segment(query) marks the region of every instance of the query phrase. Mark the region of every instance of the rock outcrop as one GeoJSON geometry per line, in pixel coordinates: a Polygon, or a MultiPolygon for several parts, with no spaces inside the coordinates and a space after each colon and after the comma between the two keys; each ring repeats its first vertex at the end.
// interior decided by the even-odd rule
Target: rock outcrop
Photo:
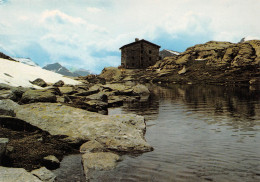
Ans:
{"type": "Polygon", "coordinates": [[[199,44],[189,48],[178,56],[164,59],[164,60],[157,63],[154,66],[155,69],[171,69],[175,65],[185,64],[187,65],[192,64],[198,60],[204,60],[207,65],[218,66],[244,67],[245,66],[259,65],[260,55],[259,56],[260,46],[260,40],[253,40],[240,43],[236,44],[228,42],[221,42],[211,41],[204,44],[199,44]]]}
{"type": "Polygon", "coordinates": [[[16,117],[29,123],[53,135],[67,135],[69,140],[76,142],[82,141],[95,140],[102,144],[105,148],[118,151],[131,152],[143,152],[152,150],[152,147],[144,140],[145,126],[144,117],[132,114],[107,116],[96,113],[94,113],[56,103],[35,103],[18,106],[20,107],[15,108],[16,117]]]}

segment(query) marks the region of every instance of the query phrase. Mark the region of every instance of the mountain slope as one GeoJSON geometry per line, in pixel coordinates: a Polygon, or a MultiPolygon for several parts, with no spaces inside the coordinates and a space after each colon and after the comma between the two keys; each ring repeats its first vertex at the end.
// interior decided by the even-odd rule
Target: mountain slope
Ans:
{"type": "Polygon", "coordinates": [[[11,60],[16,61],[14,59],[8,56],[1,52],[0,53],[0,58],[11,60]]]}
{"type": "Polygon", "coordinates": [[[81,68],[79,69],[78,69],[72,72],[75,74],[82,76],[86,76],[92,73],[88,70],[81,68]]]}
{"type": "Polygon", "coordinates": [[[164,49],[163,50],[159,52],[159,55],[161,59],[165,59],[163,58],[168,57],[176,56],[180,54],[180,52],[170,50],[164,49]]]}
{"type": "Polygon", "coordinates": [[[58,63],[52,63],[54,64],[49,64],[43,67],[43,69],[44,69],[57,73],[61,74],[65,76],[69,76],[74,77],[80,76],[80,75],[70,72],[67,68],[58,63]]]}
{"type": "Polygon", "coordinates": [[[4,83],[12,86],[33,87],[37,87],[29,82],[33,81],[38,78],[41,78],[48,83],[54,83],[60,80],[63,80],[66,84],[70,84],[74,85],[82,83],[72,79],[64,77],[63,75],[59,74],[46,70],[43,69],[37,66],[37,67],[27,65],[22,63],[0,58],[0,83],[4,83]]]}
{"type": "Polygon", "coordinates": [[[24,64],[32,66],[40,66],[34,62],[29,58],[20,58],[12,57],[13,59],[24,64]]]}

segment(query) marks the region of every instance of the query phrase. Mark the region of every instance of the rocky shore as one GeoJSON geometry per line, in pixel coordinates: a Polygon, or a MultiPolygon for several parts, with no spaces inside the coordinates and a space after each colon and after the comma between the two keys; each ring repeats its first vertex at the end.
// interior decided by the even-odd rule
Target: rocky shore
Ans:
{"type": "Polygon", "coordinates": [[[50,171],[59,167],[59,163],[65,155],[80,153],[82,154],[82,163],[87,181],[89,178],[89,171],[94,170],[109,170],[116,166],[117,161],[121,160],[120,156],[126,153],[141,153],[153,150],[153,148],[146,142],[144,137],[146,128],[144,117],[133,114],[129,114],[107,115],[109,107],[119,106],[126,102],[133,102],[142,99],[148,99],[150,92],[145,85],[130,83],[126,84],[108,83],[102,79],[93,75],[81,79],[82,85],[66,85],[62,80],[50,85],[40,78],[30,82],[41,89],[19,87],[15,87],[5,84],[0,84],[0,147],[1,166],[0,169],[1,176],[0,181],[14,181],[18,179],[21,181],[55,181],[55,175],[50,171]]]}

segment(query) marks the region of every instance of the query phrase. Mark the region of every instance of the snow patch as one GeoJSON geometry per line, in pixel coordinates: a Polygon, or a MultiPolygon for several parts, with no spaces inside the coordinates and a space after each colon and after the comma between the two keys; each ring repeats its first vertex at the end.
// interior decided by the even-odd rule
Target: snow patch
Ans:
{"type": "Polygon", "coordinates": [[[17,87],[18,86],[40,88],[30,83],[30,81],[33,81],[38,78],[41,78],[48,83],[52,83],[52,84],[60,80],[62,80],[67,84],[77,85],[78,84],[82,84],[81,82],[68,78],[67,78],[60,74],[56,73],[43,69],[38,66],[31,66],[18,62],[8,60],[0,58],[0,83],[5,83],[9,85],[17,87]]]}
{"type": "Polygon", "coordinates": [[[37,67],[39,66],[29,58],[20,58],[12,57],[12,59],[13,59],[24,64],[37,67]]]}
{"type": "Polygon", "coordinates": [[[171,53],[176,55],[180,55],[180,53],[178,52],[166,49],[165,50],[171,53]]]}

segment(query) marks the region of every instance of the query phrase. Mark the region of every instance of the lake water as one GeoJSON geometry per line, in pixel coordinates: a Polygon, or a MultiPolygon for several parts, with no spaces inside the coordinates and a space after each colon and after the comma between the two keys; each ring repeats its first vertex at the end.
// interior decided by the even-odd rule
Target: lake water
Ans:
{"type": "Polygon", "coordinates": [[[130,104],[126,104],[120,108],[110,109],[109,114],[118,113],[135,113],[145,116],[147,124],[146,140],[154,147],[154,151],[137,156],[125,156],[123,161],[119,163],[116,169],[112,171],[102,172],[96,173],[91,181],[182,181],[255,181],[260,181],[260,91],[252,88],[242,87],[206,86],[175,86],[167,88],[157,87],[152,87],[153,94],[149,101],[140,103],[130,104]]]}
{"type": "Polygon", "coordinates": [[[187,85],[183,86],[175,85],[167,88],[152,86],[153,93],[148,101],[144,101],[139,103],[129,103],[119,108],[114,108],[109,110],[109,114],[120,113],[135,113],[145,116],[147,125],[146,140],[154,147],[154,151],[137,156],[125,155],[114,170],[109,171],[93,172],[91,181],[114,182],[118,181],[127,182],[154,181],[158,182],[179,181],[214,181],[227,182],[234,181],[249,182],[260,181],[260,90],[252,88],[244,87],[206,86],[187,85]]]}

